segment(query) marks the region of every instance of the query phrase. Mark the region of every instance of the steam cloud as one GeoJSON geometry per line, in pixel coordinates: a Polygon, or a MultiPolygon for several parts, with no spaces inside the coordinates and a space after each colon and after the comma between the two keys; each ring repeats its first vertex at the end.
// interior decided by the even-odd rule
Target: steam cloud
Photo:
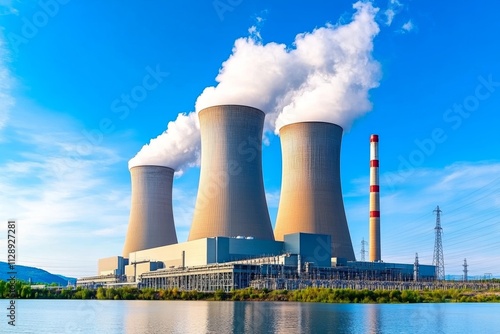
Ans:
{"type": "Polygon", "coordinates": [[[378,9],[373,7],[371,3],[357,2],[353,6],[356,10],[352,21],[345,25],[327,25],[311,32],[297,35],[292,48],[274,42],[263,44],[258,32],[253,26],[249,31],[251,36],[236,40],[230,58],[223,63],[216,80],[218,84],[214,87],[207,87],[196,101],[196,111],[187,115],[180,114],[175,122],[170,122],[166,131],[143,148],[129,163],[129,167],[140,164],[157,164],[172,167],[180,173],[186,167],[199,163],[200,147],[199,125],[196,113],[207,107],[220,104],[236,104],[253,106],[260,109],[266,113],[266,131],[278,132],[281,127],[288,124],[305,121],[321,121],[337,123],[348,130],[354,120],[372,109],[368,93],[370,89],[377,87],[380,76],[380,65],[372,56],[374,38],[380,30],[374,19],[378,9]]]}
{"type": "Polygon", "coordinates": [[[197,113],[192,112],[188,114],[178,114],[177,119],[168,123],[167,130],[156,138],[152,139],[149,144],[144,145],[134,158],[129,161],[129,168],[140,165],[155,165],[171,167],[175,170],[177,175],[181,175],[186,167],[191,167],[199,164],[200,152],[200,139],[199,122],[197,113]]]}

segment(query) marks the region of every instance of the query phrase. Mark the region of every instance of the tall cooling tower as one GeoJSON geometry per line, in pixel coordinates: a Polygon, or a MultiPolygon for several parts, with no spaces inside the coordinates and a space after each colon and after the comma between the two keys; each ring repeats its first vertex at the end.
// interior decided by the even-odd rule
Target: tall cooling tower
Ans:
{"type": "Polygon", "coordinates": [[[263,124],[265,115],[262,111],[251,107],[235,105],[219,105],[200,110],[199,114],[201,137],[201,168],[198,192],[192,224],[188,240],[194,240],[207,237],[222,236],[234,237],[239,236],[251,236],[257,239],[274,240],[273,233],[266,202],[262,173],[262,160],[261,156],[263,124]]]}
{"type": "Polygon", "coordinates": [[[340,172],[340,155],[341,141],[343,129],[336,124],[321,122],[302,122],[284,126],[280,130],[283,163],[282,168],[282,183],[280,200],[275,229],[275,240],[283,240],[286,234],[301,232],[331,235],[331,243],[332,257],[340,257],[355,261],[355,257],[347,224],[341,189],[340,172]]]}
{"type": "Polygon", "coordinates": [[[159,166],[135,166],[130,169],[132,190],[130,216],[130,218],[122,256],[128,258],[130,252],[177,243],[177,238],[174,223],[172,207],[172,190],[174,171],[172,168],[159,166]]]}

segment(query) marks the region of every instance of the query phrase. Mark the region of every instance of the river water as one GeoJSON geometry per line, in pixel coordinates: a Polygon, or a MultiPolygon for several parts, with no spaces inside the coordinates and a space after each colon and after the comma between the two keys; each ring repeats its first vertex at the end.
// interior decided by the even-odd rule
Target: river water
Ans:
{"type": "Polygon", "coordinates": [[[8,325],[7,311],[8,300],[0,300],[4,313],[0,327],[0,333],[161,333],[500,333],[500,304],[480,303],[414,304],[337,304],[278,302],[184,301],[108,301],[86,300],[16,300],[16,328],[8,325]]]}

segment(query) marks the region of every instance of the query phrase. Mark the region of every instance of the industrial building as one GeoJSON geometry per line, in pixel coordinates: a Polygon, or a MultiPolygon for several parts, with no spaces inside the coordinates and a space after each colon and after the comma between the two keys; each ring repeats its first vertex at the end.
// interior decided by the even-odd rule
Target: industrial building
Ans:
{"type": "Polygon", "coordinates": [[[396,280],[413,281],[417,272],[417,280],[434,280],[435,266],[400,264],[377,262],[364,262],[348,261],[342,258],[331,257],[331,239],[329,235],[302,233],[284,235],[284,241],[274,241],[240,237],[223,237],[205,238],[177,244],[147,249],[130,253],[128,260],[121,257],[112,257],[99,261],[98,275],[77,280],[77,285],[90,287],[105,286],[139,285],[144,287],[163,288],[177,288],[183,290],[195,290],[209,292],[219,290],[230,291],[235,289],[258,285],[267,280],[280,279],[290,287],[294,286],[295,282],[306,280],[352,280],[356,279],[371,280],[396,280]]]}
{"type": "Polygon", "coordinates": [[[172,187],[174,170],[167,166],[138,166],[130,168],[132,187],[130,218],[123,255],[99,260],[97,276],[82,278],[77,281],[77,285],[89,287],[131,285],[147,287],[205,291],[230,290],[252,286],[296,288],[306,286],[313,280],[321,280],[323,286],[331,286],[342,280],[435,280],[435,266],[415,264],[398,264],[382,262],[380,248],[380,220],[378,174],[378,136],[371,135],[370,172],[370,262],[356,262],[343,204],[340,178],[340,151],[343,128],[335,124],[323,122],[304,122],[287,125],[280,130],[283,157],[282,186],[276,226],[273,232],[266,201],[262,173],[261,145],[265,113],[255,108],[235,105],[223,105],[206,108],[199,112],[201,139],[201,164],[199,185],[192,224],[187,242],[177,243],[172,208],[172,187]]]}

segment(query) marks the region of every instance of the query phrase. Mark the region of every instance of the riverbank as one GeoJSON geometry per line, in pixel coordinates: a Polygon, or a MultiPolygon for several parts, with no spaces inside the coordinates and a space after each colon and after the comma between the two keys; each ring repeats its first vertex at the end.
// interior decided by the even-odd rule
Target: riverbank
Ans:
{"type": "MultiPolygon", "coordinates": [[[[178,289],[157,289],[145,288],[141,289],[128,287],[88,289],[79,287],[75,289],[71,288],[57,289],[48,287],[36,289],[19,281],[16,285],[16,298],[27,299],[88,299],[111,300],[221,300],[244,301],[288,301],[334,303],[431,303],[454,302],[500,302],[500,289],[472,290],[468,289],[424,290],[367,290],[320,288],[309,288],[297,290],[273,290],[248,288],[229,292],[218,291],[214,292],[182,291],[178,289]]],[[[12,298],[8,291],[1,288],[5,285],[0,282],[0,297],[5,298],[12,298]]]]}

